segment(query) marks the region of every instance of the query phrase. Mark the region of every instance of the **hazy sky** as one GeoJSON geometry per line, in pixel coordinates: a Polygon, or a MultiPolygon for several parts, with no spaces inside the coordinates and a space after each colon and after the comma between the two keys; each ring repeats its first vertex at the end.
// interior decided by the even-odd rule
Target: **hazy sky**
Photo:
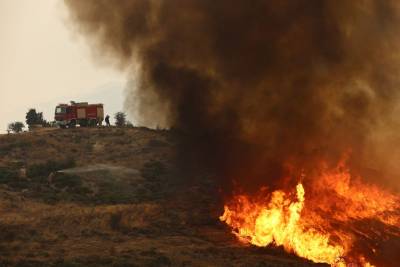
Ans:
{"type": "Polygon", "coordinates": [[[94,101],[101,101],[106,103],[106,112],[111,114],[122,108],[122,88],[125,80],[122,73],[117,72],[113,68],[104,66],[100,67],[92,61],[90,49],[85,41],[66,26],[67,12],[62,0],[0,0],[0,131],[4,130],[11,121],[24,121],[25,112],[32,107],[44,112],[45,119],[53,120],[53,109],[58,102],[67,102],[71,100],[82,101],[90,101],[93,96],[94,101]],[[107,104],[113,108],[107,111],[107,104]]]}

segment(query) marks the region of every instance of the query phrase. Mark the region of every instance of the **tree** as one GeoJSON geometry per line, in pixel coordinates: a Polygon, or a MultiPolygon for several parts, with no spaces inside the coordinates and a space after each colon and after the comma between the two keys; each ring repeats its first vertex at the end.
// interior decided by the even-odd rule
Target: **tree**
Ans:
{"type": "Polygon", "coordinates": [[[30,125],[29,126],[42,124],[44,123],[43,114],[42,112],[36,112],[36,109],[30,108],[26,115],[26,124],[30,125]]]}
{"type": "Polygon", "coordinates": [[[117,112],[114,117],[116,126],[118,127],[122,127],[126,126],[126,114],[122,112],[117,112]]]}
{"type": "Polygon", "coordinates": [[[18,133],[22,132],[23,128],[25,127],[24,123],[20,122],[13,122],[8,125],[8,130],[14,132],[14,133],[18,133]]]}

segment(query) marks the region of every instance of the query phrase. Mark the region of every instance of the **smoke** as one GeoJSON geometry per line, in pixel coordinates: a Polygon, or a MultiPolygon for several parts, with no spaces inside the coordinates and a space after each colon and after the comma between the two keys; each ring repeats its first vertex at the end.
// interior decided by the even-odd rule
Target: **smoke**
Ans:
{"type": "Polygon", "coordinates": [[[312,169],[321,159],[335,164],[344,153],[349,153],[351,164],[360,169],[373,169],[386,174],[400,173],[395,166],[400,154],[394,147],[399,144],[398,127],[400,121],[396,118],[400,84],[400,3],[395,0],[364,0],[358,1],[336,0],[256,0],[252,1],[212,0],[122,0],[117,2],[104,0],[65,0],[75,29],[87,36],[96,50],[117,61],[120,67],[129,70],[132,75],[128,90],[127,106],[133,112],[138,123],[144,125],[175,128],[184,133],[184,148],[186,157],[216,169],[219,175],[240,181],[244,185],[265,183],[286,175],[287,169],[304,170],[312,169]]]}

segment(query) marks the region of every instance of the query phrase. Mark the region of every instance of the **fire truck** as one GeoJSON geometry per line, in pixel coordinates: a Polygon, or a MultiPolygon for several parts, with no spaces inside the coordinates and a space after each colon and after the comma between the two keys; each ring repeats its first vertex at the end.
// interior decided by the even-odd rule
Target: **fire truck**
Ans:
{"type": "Polygon", "coordinates": [[[90,104],[86,102],[77,103],[71,100],[71,104],[60,104],[56,106],[55,113],[55,120],[58,125],[62,128],[73,128],[79,125],[82,127],[94,126],[101,125],[104,118],[104,111],[103,104],[90,104]]]}

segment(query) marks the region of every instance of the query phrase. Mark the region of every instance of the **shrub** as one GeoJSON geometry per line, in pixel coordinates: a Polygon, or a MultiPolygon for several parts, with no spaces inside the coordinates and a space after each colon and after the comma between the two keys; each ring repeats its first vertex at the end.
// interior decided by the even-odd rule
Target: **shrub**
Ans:
{"type": "Polygon", "coordinates": [[[2,144],[0,144],[0,155],[6,155],[17,149],[26,149],[32,146],[32,143],[28,141],[24,140],[16,140],[16,141],[8,143],[2,144]]]}
{"type": "Polygon", "coordinates": [[[145,163],[141,170],[140,170],[142,177],[143,177],[147,179],[156,179],[158,178],[166,172],[166,171],[165,167],[163,163],[159,161],[152,161],[145,163]]]}
{"type": "Polygon", "coordinates": [[[8,125],[8,130],[14,133],[18,133],[22,132],[23,128],[25,128],[25,127],[24,123],[20,122],[13,122],[8,125]]]}
{"type": "Polygon", "coordinates": [[[126,123],[126,127],[129,128],[134,128],[134,126],[132,122],[128,121],[126,123]]]}
{"type": "Polygon", "coordinates": [[[19,176],[18,170],[10,168],[2,167],[0,167],[0,184],[6,184],[10,187],[16,189],[23,189],[28,188],[29,184],[26,179],[21,179],[19,176]]]}
{"type": "Polygon", "coordinates": [[[53,184],[54,182],[55,187],[62,189],[67,187],[71,188],[75,188],[83,186],[82,185],[82,181],[80,177],[79,176],[65,173],[57,173],[54,178],[53,184]]]}
{"type": "Polygon", "coordinates": [[[12,180],[18,177],[18,173],[14,170],[12,170],[8,168],[4,167],[0,167],[0,183],[2,183],[2,184],[11,182],[12,180]]]}
{"type": "Polygon", "coordinates": [[[126,114],[122,112],[117,112],[114,117],[115,119],[115,123],[117,127],[122,127],[126,126],[127,123],[126,118],[126,114]]]}
{"type": "Polygon", "coordinates": [[[29,126],[36,125],[43,125],[45,122],[43,118],[43,113],[41,112],[37,112],[36,109],[30,108],[26,115],[26,122],[29,126]]]}
{"type": "Polygon", "coordinates": [[[35,164],[28,166],[27,171],[27,176],[32,178],[47,177],[50,173],[58,171],[63,169],[70,168],[75,166],[75,161],[72,159],[65,159],[67,160],[59,161],[49,160],[44,163],[35,164]]]}
{"type": "Polygon", "coordinates": [[[43,146],[47,145],[47,140],[43,138],[42,138],[40,139],[39,139],[35,141],[35,144],[39,146],[43,146]]]}
{"type": "Polygon", "coordinates": [[[155,139],[151,139],[147,144],[148,147],[156,148],[159,147],[163,147],[167,145],[168,144],[163,141],[155,139]]]}

